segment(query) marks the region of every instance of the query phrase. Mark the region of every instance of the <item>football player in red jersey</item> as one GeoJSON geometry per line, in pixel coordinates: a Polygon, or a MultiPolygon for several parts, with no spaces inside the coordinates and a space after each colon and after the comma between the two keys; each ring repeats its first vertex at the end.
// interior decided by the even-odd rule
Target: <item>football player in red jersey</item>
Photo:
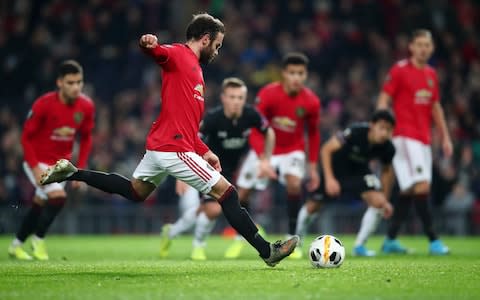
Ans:
{"type": "MultiPolygon", "coordinates": [[[[83,69],[76,61],[68,60],[62,63],[59,68],[57,81],[58,91],[50,92],[43,95],[35,101],[29,113],[22,132],[21,141],[24,153],[24,169],[29,179],[36,188],[34,199],[31,207],[24,218],[15,238],[8,250],[11,257],[24,260],[31,260],[32,256],[25,252],[22,245],[29,235],[33,234],[32,239],[33,257],[39,260],[49,260],[45,245],[44,238],[50,226],[64,205],[66,198],[66,193],[64,189],[65,183],[53,183],[41,186],[40,181],[42,173],[59,159],[64,158],[71,158],[75,136],[80,135],[80,149],[78,159],[78,164],[81,168],[86,166],[92,143],[91,132],[94,126],[94,104],[91,99],[81,93],[83,85],[83,69]]],[[[73,180],[72,187],[78,188],[80,183],[73,180]]]]}
{"type": "Polygon", "coordinates": [[[200,63],[206,64],[214,59],[223,43],[225,28],[221,21],[203,12],[194,16],[186,31],[186,43],[159,44],[156,36],[151,34],[142,35],[139,42],[141,49],[161,67],[163,80],[161,92],[162,108],[157,120],[153,123],[146,142],[146,153],[134,172],[132,181],[117,174],[78,169],[67,160],[61,160],[44,174],[42,183],[48,183],[69,180],[79,180],[106,192],[119,194],[130,200],[143,202],[168,174],[189,184],[199,191],[210,196],[219,202],[227,220],[258,252],[267,265],[273,267],[292,252],[298,242],[298,237],[294,236],[283,242],[269,243],[259,234],[257,228],[246,211],[240,207],[237,191],[220,173],[221,167],[219,159],[201,140],[198,134],[200,122],[204,111],[204,96],[205,86],[202,69],[200,63]]]}
{"type": "MultiPolygon", "coordinates": [[[[272,166],[279,171],[279,182],[285,185],[287,196],[287,208],[289,235],[295,235],[298,213],[302,205],[302,181],[306,172],[309,179],[307,187],[310,192],[318,188],[319,178],[317,167],[319,153],[320,139],[319,125],[320,119],[320,100],[315,93],[304,85],[308,74],[308,59],[304,54],[292,52],[285,55],[282,61],[282,81],[268,84],[260,90],[257,96],[257,108],[268,120],[275,133],[276,140],[271,161],[272,166]],[[306,151],[305,130],[306,128],[308,139],[308,148],[306,151]]],[[[259,180],[256,175],[259,154],[263,151],[263,139],[258,131],[252,130],[250,141],[253,150],[250,151],[240,171],[237,183],[242,199],[248,199],[247,195],[252,188],[263,189],[267,186],[265,180],[259,180]]],[[[234,244],[227,250],[226,257],[233,258],[238,256],[240,252],[235,250],[240,248],[234,244]]],[[[302,252],[298,249],[289,257],[294,258],[302,258],[302,252]]]]}
{"type": "Polygon", "coordinates": [[[434,50],[433,38],[429,30],[422,29],[414,31],[409,46],[411,54],[410,59],[402,60],[396,63],[390,70],[378,100],[377,108],[386,108],[392,105],[397,121],[393,134],[393,142],[396,148],[396,152],[393,162],[395,172],[400,190],[400,196],[382,250],[387,253],[406,253],[407,249],[400,244],[396,238],[401,225],[406,218],[412,201],[423,224],[425,233],[430,240],[429,253],[436,255],[444,255],[449,253],[449,249],[439,240],[434,230],[431,213],[429,209],[428,202],[432,172],[431,131],[432,121],[440,132],[442,139],[442,148],[445,156],[450,157],[453,151],[452,144],[440,102],[439,85],[436,71],[428,65],[428,61],[432,55],[434,50]]]}

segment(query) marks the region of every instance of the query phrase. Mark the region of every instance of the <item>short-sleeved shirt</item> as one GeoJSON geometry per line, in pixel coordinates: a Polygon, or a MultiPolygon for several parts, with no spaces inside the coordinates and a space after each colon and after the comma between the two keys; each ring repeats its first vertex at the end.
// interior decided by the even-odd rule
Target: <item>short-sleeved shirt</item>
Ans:
{"type": "Polygon", "coordinates": [[[393,135],[411,138],[419,141],[429,146],[431,140],[432,108],[435,102],[439,101],[439,86],[436,72],[432,67],[428,66],[421,68],[414,66],[410,60],[401,60],[394,65],[390,70],[383,86],[383,91],[387,93],[392,99],[392,106],[397,120],[393,135]]]}
{"type": "Polygon", "coordinates": [[[268,123],[264,117],[254,108],[250,105],[246,105],[243,110],[242,114],[239,118],[233,119],[226,117],[222,105],[214,108],[206,113],[200,128],[201,137],[209,147],[219,158],[221,162],[224,175],[231,175],[237,168],[242,157],[249,149],[248,139],[253,127],[258,130],[264,135],[268,128],[268,123]]]}
{"type": "Polygon", "coordinates": [[[333,153],[332,164],[335,176],[340,177],[355,175],[362,175],[370,173],[369,162],[373,160],[378,159],[382,164],[387,165],[391,164],[395,153],[395,148],[392,142],[389,140],[382,144],[370,144],[368,140],[369,124],[367,123],[356,123],[342,131],[338,132],[336,136],[342,144],[342,147],[337,151],[333,153]]]}
{"type": "Polygon", "coordinates": [[[209,150],[201,141],[198,136],[199,125],[204,112],[204,102],[205,86],[202,69],[200,65],[199,60],[195,53],[186,44],[167,44],[165,45],[159,45],[155,48],[142,48],[144,52],[151,56],[161,67],[162,80],[161,97],[161,111],[157,119],[153,124],[147,137],[146,148],[148,150],[164,152],[195,152],[202,155],[209,150]]]}
{"type": "Polygon", "coordinates": [[[94,126],[94,121],[95,107],[93,101],[83,93],[69,105],[60,100],[58,90],[44,94],[35,101],[30,111],[24,124],[22,135],[22,144],[24,152],[24,159],[31,168],[36,167],[39,162],[51,165],[61,158],[71,159],[76,134],[82,136],[89,145],[80,152],[77,165],[82,168],[86,166],[91,144],[91,132],[94,126]]]}

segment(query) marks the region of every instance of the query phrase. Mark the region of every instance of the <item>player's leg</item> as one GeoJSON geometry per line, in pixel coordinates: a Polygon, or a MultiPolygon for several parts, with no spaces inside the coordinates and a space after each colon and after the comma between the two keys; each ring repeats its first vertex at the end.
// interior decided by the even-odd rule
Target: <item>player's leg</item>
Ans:
{"type": "MultiPolygon", "coordinates": [[[[294,235],[297,227],[297,218],[303,204],[302,189],[302,182],[305,172],[305,153],[301,151],[296,151],[283,155],[278,155],[279,162],[278,166],[280,178],[280,182],[286,186],[287,200],[286,204],[288,220],[288,236],[294,235]]],[[[301,258],[304,254],[298,246],[289,258],[297,259],[301,258]]]]}
{"type": "Polygon", "coordinates": [[[437,255],[444,255],[449,254],[449,248],[442,243],[439,239],[433,227],[432,214],[429,205],[429,196],[430,186],[429,182],[425,181],[418,183],[414,185],[413,190],[412,197],[415,208],[418,215],[422,223],[424,231],[428,238],[430,243],[429,248],[430,254],[437,255]]]}
{"type": "Polygon", "coordinates": [[[416,159],[421,161],[422,157],[418,152],[417,145],[410,142],[413,140],[402,137],[394,137],[393,141],[396,151],[393,161],[394,169],[400,191],[397,201],[394,206],[394,213],[387,231],[387,236],[382,246],[382,251],[386,253],[398,253],[403,254],[408,252],[408,249],[401,245],[397,238],[398,233],[408,216],[410,208],[412,204],[411,189],[417,180],[415,171],[416,167],[416,159]]]}
{"type": "Polygon", "coordinates": [[[300,238],[301,242],[303,242],[303,238],[307,233],[308,229],[318,215],[318,212],[321,208],[322,204],[318,197],[312,194],[305,202],[299,212],[298,216],[296,229],[296,233],[300,238]]]}
{"type": "Polygon", "coordinates": [[[390,213],[392,209],[391,206],[385,196],[381,191],[375,190],[367,190],[361,193],[361,198],[367,203],[368,207],[363,216],[362,219],[360,228],[357,234],[354,246],[353,254],[359,256],[365,256],[370,257],[376,255],[375,251],[367,249],[365,245],[369,237],[377,228],[383,213],[386,209],[390,213]]]}
{"type": "Polygon", "coordinates": [[[180,196],[179,202],[183,204],[181,210],[182,214],[176,222],[172,224],[167,224],[163,225],[161,233],[159,256],[163,258],[168,256],[170,247],[173,239],[180,234],[189,230],[195,225],[197,214],[200,208],[200,196],[197,190],[190,186],[189,185],[184,194],[180,196]]]}
{"type": "Polygon", "coordinates": [[[210,234],[214,227],[218,216],[222,213],[221,207],[215,200],[207,196],[206,196],[204,200],[204,204],[198,214],[196,218],[194,233],[193,248],[191,256],[191,260],[206,260],[205,248],[206,246],[206,239],[210,234]]]}
{"type": "Polygon", "coordinates": [[[114,173],[108,173],[90,170],[78,169],[67,160],[63,159],[59,160],[53,167],[48,169],[44,174],[41,183],[46,184],[55,182],[72,181],[82,181],[89,185],[105,192],[118,194],[129,200],[136,202],[142,202],[147,198],[156,187],[163,177],[156,177],[161,171],[156,164],[153,151],[147,151],[134,173],[134,179],[130,180],[124,176],[114,173]]]}

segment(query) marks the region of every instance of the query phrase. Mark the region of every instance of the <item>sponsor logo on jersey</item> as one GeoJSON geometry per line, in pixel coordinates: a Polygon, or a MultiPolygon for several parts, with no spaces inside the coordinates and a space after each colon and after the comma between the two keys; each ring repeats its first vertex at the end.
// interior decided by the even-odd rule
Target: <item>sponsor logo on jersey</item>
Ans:
{"type": "Polygon", "coordinates": [[[295,120],[290,119],[289,117],[283,116],[277,116],[272,119],[272,125],[273,127],[283,131],[290,132],[294,132],[296,128],[297,124],[295,120]]]}
{"type": "Polygon", "coordinates": [[[195,99],[200,101],[204,101],[204,88],[202,84],[197,84],[194,88],[194,93],[193,95],[195,99]]]}
{"type": "Polygon", "coordinates": [[[76,124],[80,124],[83,120],[84,119],[84,115],[83,112],[75,112],[73,116],[73,118],[76,124]]]}
{"type": "Polygon", "coordinates": [[[230,150],[240,149],[244,147],[246,143],[247,139],[243,138],[235,137],[236,138],[232,138],[226,139],[222,141],[222,145],[224,149],[232,149],[230,150]]]}
{"type": "Polygon", "coordinates": [[[62,126],[64,127],[57,128],[53,130],[51,137],[52,140],[61,141],[69,141],[73,140],[76,130],[73,128],[66,126],[62,126]]]}
{"type": "Polygon", "coordinates": [[[415,104],[427,105],[430,104],[432,96],[432,92],[426,89],[419,89],[415,94],[415,104]]]}

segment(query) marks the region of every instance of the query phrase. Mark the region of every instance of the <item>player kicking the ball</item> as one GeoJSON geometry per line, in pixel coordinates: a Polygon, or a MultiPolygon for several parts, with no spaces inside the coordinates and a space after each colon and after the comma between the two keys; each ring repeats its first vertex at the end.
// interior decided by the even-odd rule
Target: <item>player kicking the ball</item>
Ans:
{"type": "MultiPolygon", "coordinates": [[[[379,110],[373,114],[369,123],[357,123],[331,137],[321,148],[321,158],[323,174],[319,189],[310,196],[299,212],[296,234],[303,237],[322,204],[343,195],[363,199],[369,207],[373,207],[382,211],[385,218],[389,218],[393,211],[389,199],[394,177],[392,162],[395,152],[395,148],[391,141],[391,136],[395,122],[392,113],[386,110],[379,110]],[[382,164],[382,170],[380,179],[369,169],[369,163],[373,160],[379,160],[382,164]]],[[[367,256],[368,250],[360,251],[356,248],[355,253],[367,256]]],[[[366,240],[362,240],[358,245],[363,247],[366,240]]]]}
{"type": "Polygon", "coordinates": [[[270,243],[263,239],[248,213],[240,207],[237,192],[233,185],[220,174],[221,166],[218,158],[201,140],[198,134],[200,122],[204,111],[204,95],[205,87],[202,70],[200,63],[206,64],[213,60],[218,53],[223,41],[225,29],[222,22],[207,14],[199,14],[194,16],[186,31],[187,43],[181,44],[159,45],[156,36],[149,34],[141,36],[139,43],[143,51],[155,60],[162,69],[163,82],[161,91],[162,99],[162,108],[158,118],[153,124],[147,137],[146,152],[133,174],[132,181],[117,174],[78,169],[66,160],[61,160],[52,168],[45,173],[42,181],[44,184],[68,180],[79,180],[106,192],[115,193],[133,201],[140,202],[145,200],[167,175],[171,175],[187,183],[202,193],[207,194],[219,203],[227,220],[258,252],[267,265],[273,267],[294,250],[299,239],[296,235],[282,242],[270,243]]]}
{"type": "MultiPolygon", "coordinates": [[[[222,105],[211,110],[204,117],[200,130],[202,139],[219,157],[222,162],[222,173],[228,181],[233,181],[234,175],[244,155],[249,150],[248,139],[251,129],[255,128],[264,134],[265,146],[260,165],[260,172],[262,177],[275,178],[276,174],[270,165],[270,159],[275,140],[274,133],[263,116],[254,108],[246,104],[247,94],[247,88],[244,82],[237,78],[227,78],[223,81],[221,99],[222,105]]],[[[191,255],[192,260],[205,260],[206,237],[210,234],[221,211],[220,205],[210,197],[203,197],[203,202],[201,206],[198,192],[192,192],[190,187],[177,179],[176,191],[181,197],[181,201],[193,204],[185,212],[174,224],[166,224],[162,229],[162,238],[160,246],[160,257],[166,257],[173,238],[194,226],[194,232],[193,249],[191,255]]]]}

